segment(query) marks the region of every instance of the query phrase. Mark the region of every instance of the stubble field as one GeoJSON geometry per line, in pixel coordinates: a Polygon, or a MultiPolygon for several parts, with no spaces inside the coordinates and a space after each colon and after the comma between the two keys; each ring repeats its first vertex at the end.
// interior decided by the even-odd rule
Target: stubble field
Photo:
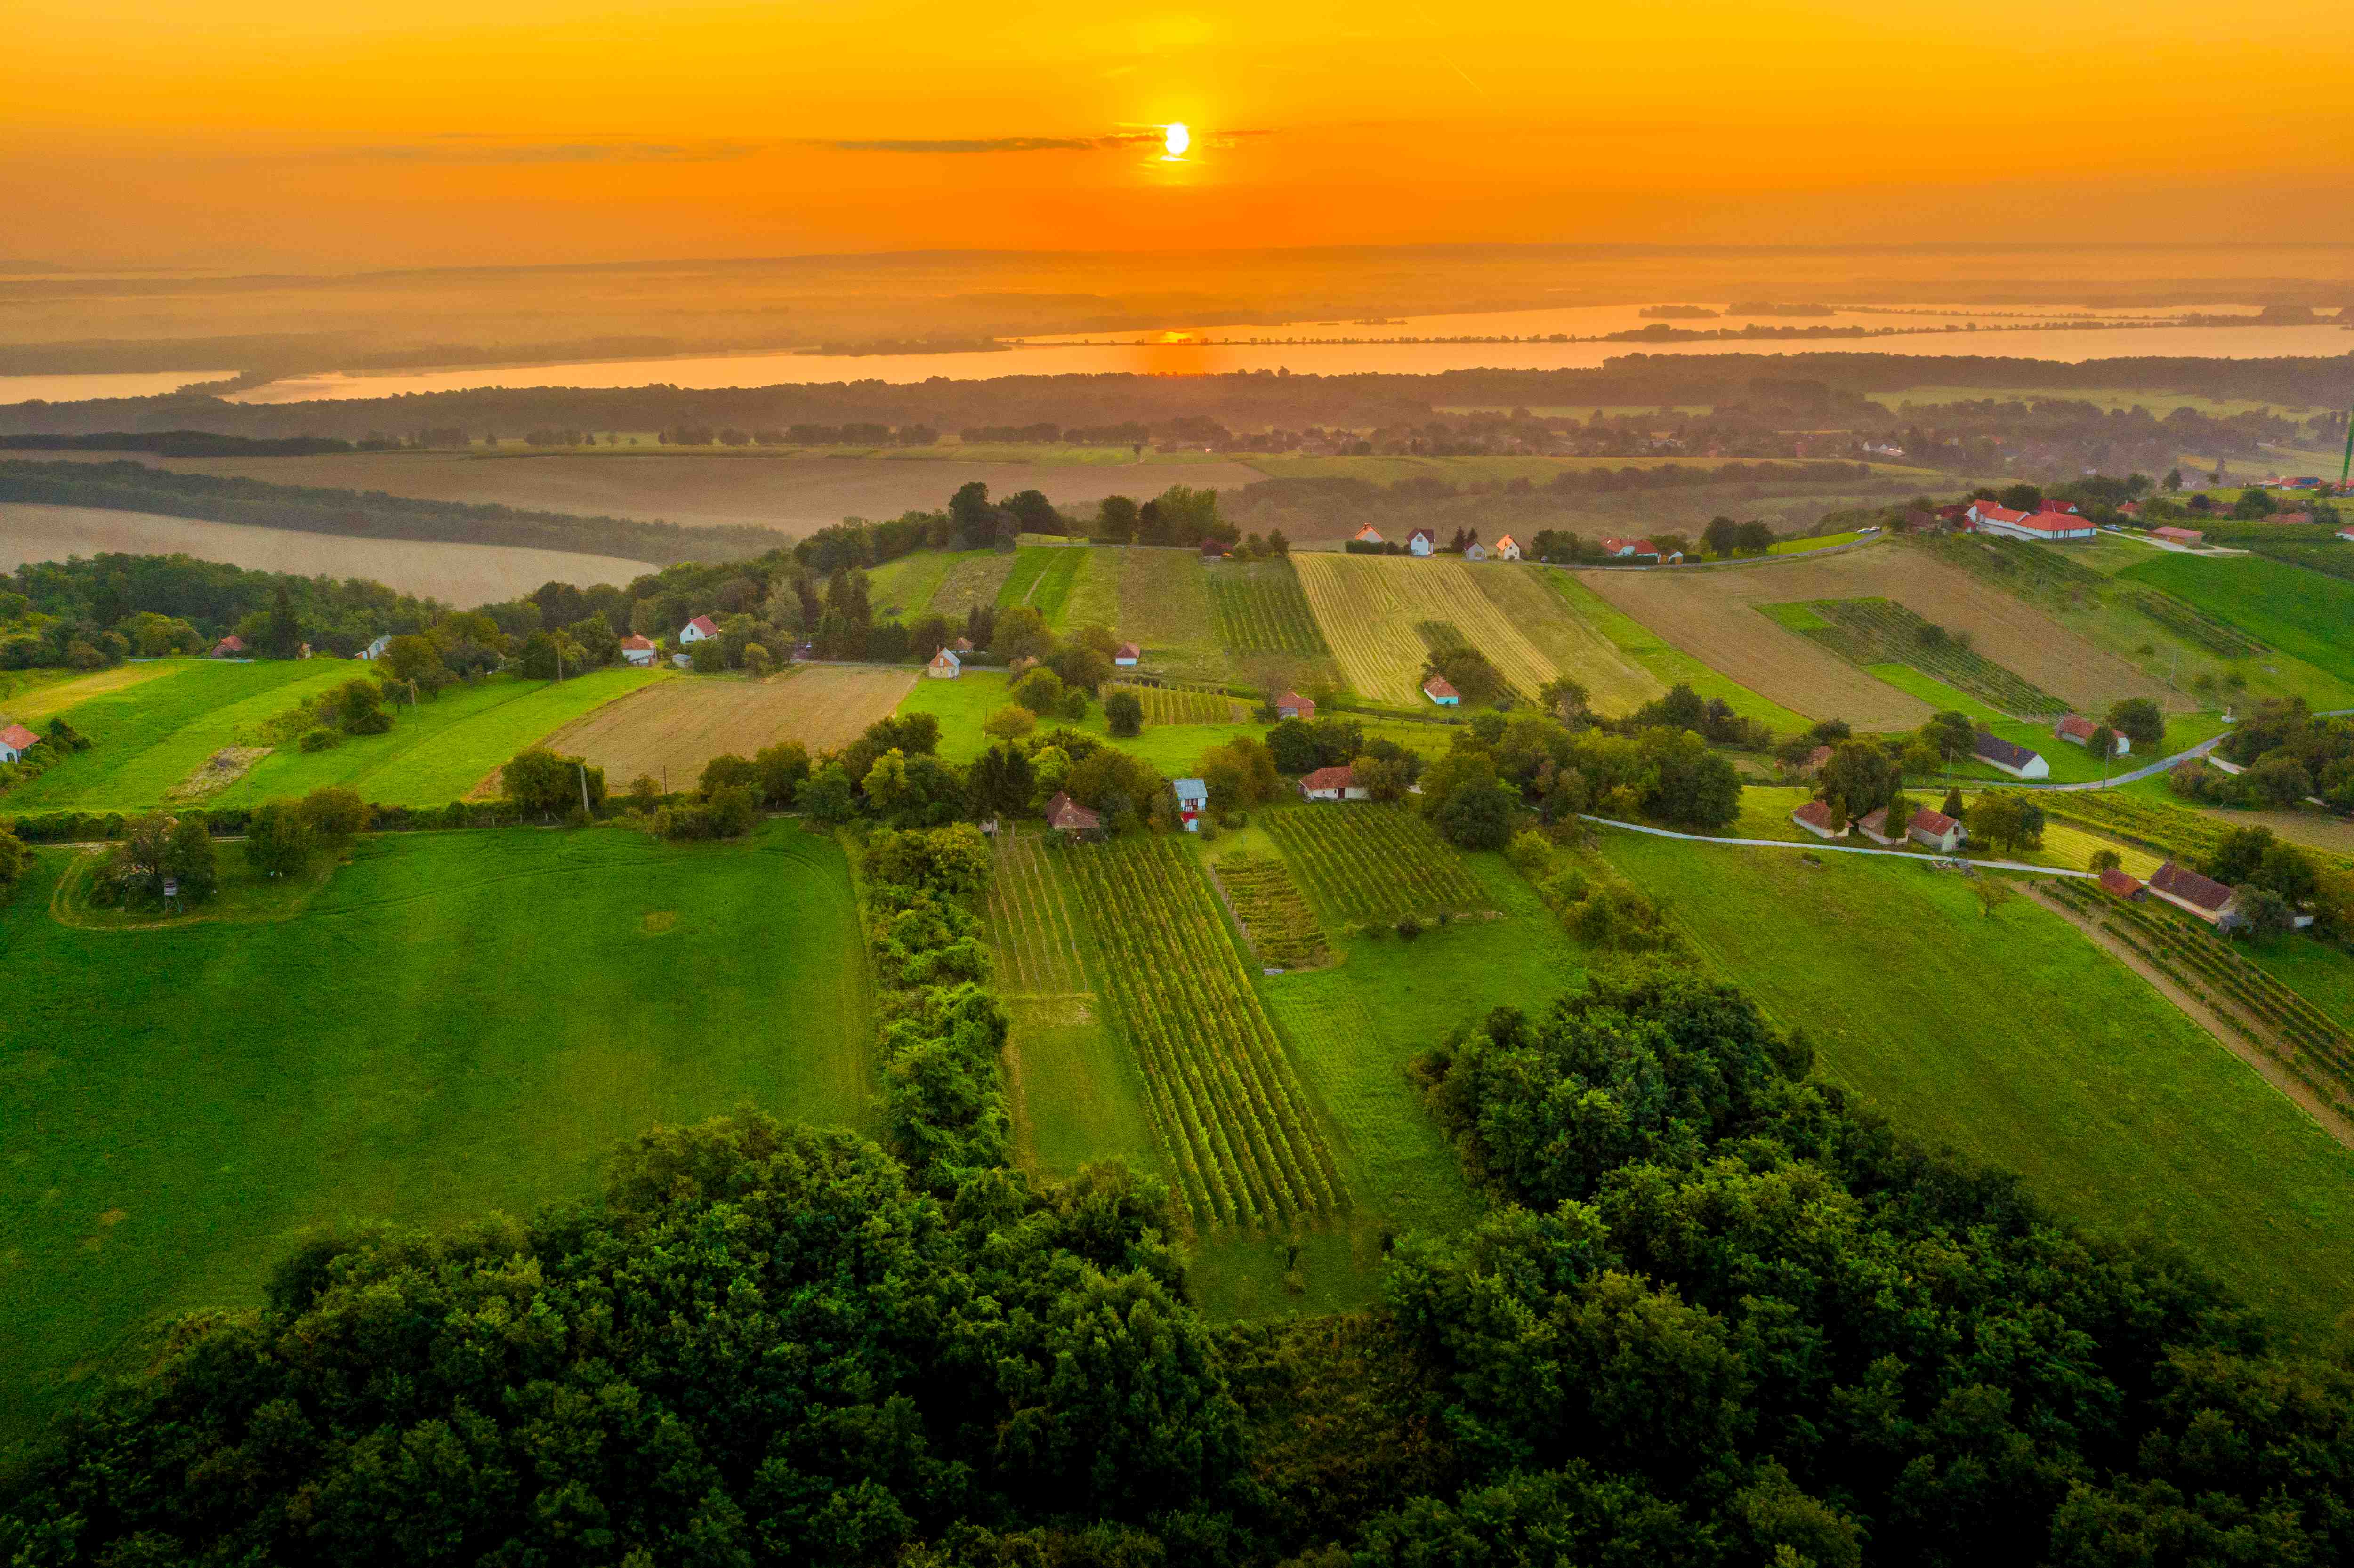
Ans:
{"type": "Polygon", "coordinates": [[[609,789],[618,792],[641,775],[667,779],[672,789],[690,785],[708,761],[723,753],[748,757],[780,741],[799,741],[813,754],[846,745],[875,720],[890,715],[919,677],[917,670],[806,666],[763,682],[717,678],[674,678],[609,705],[551,736],[546,744],[562,755],[576,755],[605,769],[609,789]]]}

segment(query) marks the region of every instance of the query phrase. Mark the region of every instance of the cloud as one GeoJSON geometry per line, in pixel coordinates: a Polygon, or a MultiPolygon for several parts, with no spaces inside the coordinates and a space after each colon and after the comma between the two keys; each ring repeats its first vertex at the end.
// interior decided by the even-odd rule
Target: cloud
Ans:
{"type": "Polygon", "coordinates": [[[762,143],[740,142],[662,143],[629,141],[595,141],[536,143],[505,143],[467,133],[450,133],[430,138],[424,143],[356,149],[344,155],[367,161],[486,164],[669,163],[678,164],[736,161],[761,152],[762,143]]]}
{"type": "MultiPolygon", "coordinates": [[[[1131,146],[1161,144],[1164,130],[1155,127],[1087,137],[1022,136],[962,139],[811,139],[800,144],[839,152],[942,154],[1102,151],[1131,146]]],[[[1267,134],[1262,130],[1194,132],[1196,145],[1221,144],[1235,138],[1267,134]]]]}

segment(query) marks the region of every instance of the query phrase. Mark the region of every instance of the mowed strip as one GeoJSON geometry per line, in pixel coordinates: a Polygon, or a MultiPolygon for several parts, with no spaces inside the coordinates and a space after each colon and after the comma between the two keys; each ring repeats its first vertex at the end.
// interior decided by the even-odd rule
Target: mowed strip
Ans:
{"type": "Polygon", "coordinates": [[[1473,568],[1458,559],[1424,560],[1317,552],[1292,557],[1312,611],[1352,685],[1363,694],[1399,702],[1418,702],[1425,648],[1414,627],[1421,621],[1448,621],[1517,688],[1531,695],[1564,671],[1472,577],[1473,568]]]}
{"type": "Polygon", "coordinates": [[[766,682],[708,678],[667,680],[589,715],[549,736],[549,747],[605,768],[609,788],[619,790],[642,774],[681,789],[693,782],[709,760],[725,753],[747,757],[780,741],[798,741],[814,754],[846,745],[876,720],[889,715],[918,679],[916,670],[807,666],[766,682]]]}
{"type": "Polygon", "coordinates": [[[53,716],[93,697],[104,695],[172,673],[186,666],[175,662],[153,661],[122,664],[111,669],[37,686],[16,694],[0,695],[0,715],[8,721],[29,725],[53,716]]]}

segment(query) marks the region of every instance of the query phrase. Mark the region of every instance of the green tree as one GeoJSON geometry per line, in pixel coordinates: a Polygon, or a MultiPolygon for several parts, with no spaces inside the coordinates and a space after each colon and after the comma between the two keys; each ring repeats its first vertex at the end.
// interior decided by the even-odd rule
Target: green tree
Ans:
{"type": "Polygon", "coordinates": [[[1143,707],[1138,696],[1131,691],[1120,689],[1113,692],[1104,701],[1105,718],[1110,734],[1117,737],[1132,738],[1140,734],[1144,721],[1143,707]]]}
{"type": "Polygon", "coordinates": [[[0,902],[5,900],[31,864],[31,853],[9,828],[0,825],[0,902]]]}
{"type": "Polygon", "coordinates": [[[2157,752],[2162,747],[2165,735],[2164,716],[2157,702],[2148,697],[2130,697],[2118,700],[2110,706],[2105,715],[2105,722],[2110,728],[2128,738],[2136,749],[2146,754],[2157,752]]]}
{"type": "Polygon", "coordinates": [[[753,758],[754,780],[762,804],[773,810],[783,810],[792,806],[800,784],[811,775],[811,759],[805,747],[799,742],[786,741],[760,749],[753,758]]]}
{"type": "Polygon", "coordinates": [[[267,656],[281,659],[293,659],[300,652],[302,641],[302,628],[287,585],[281,581],[273,590],[270,605],[260,632],[260,649],[267,656]]]}
{"type": "Polygon", "coordinates": [[[1042,657],[1055,649],[1055,640],[1040,611],[1032,606],[1019,605],[999,608],[988,643],[991,651],[1010,661],[1026,657],[1042,657]]]}
{"type": "Polygon", "coordinates": [[[342,786],[322,786],[303,797],[299,804],[305,820],[321,844],[334,846],[345,843],[367,826],[369,809],[356,790],[342,786]]]}
{"type": "Polygon", "coordinates": [[[1740,553],[1762,556],[1769,552],[1774,542],[1771,528],[1762,521],[1752,520],[1737,524],[1735,535],[1735,548],[1740,553]]]}
{"type": "Polygon", "coordinates": [[[603,769],[585,767],[582,758],[562,757],[545,747],[535,746],[517,754],[502,768],[502,788],[520,813],[547,817],[562,815],[578,807],[585,783],[592,811],[604,799],[603,769]]]}
{"type": "Polygon", "coordinates": [[[1511,835],[1511,817],[1517,802],[1513,793],[1492,778],[1483,780],[1474,779],[1453,790],[1430,811],[1430,819],[1441,835],[1460,848],[1475,850],[1500,850],[1511,835]]]}
{"type": "Polygon", "coordinates": [[[297,800],[272,800],[256,809],[248,821],[244,853],[249,863],[267,877],[277,878],[301,872],[307,864],[317,844],[315,832],[297,800]]]}
{"type": "Polygon", "coordinates": [[[2044,816],[2041,808],[2022,792],[1991,790],[1981,793],[1969,810],[1967,823],[1972,841],[1979,846],[2002,855],[2041,848],[2044,816]]]}
{"type": "Polygon", "coordinates": [[[721,789],[749,785],[758,789],[759,785],[759,771],[753,761],[734,754],[720,754],[707,761],[699,776],[695,791],[698,797],[707,801],[721,789]]]}
{"type": "Polygon", "coordinates": [[[162,867],[164,875],[176,883],[179,896],[190,906],[201,904],[212,897],[218,886],[217,849],[203,812],[185,810],[175,822],[163,853],[162,867]]]}
{"type": "Polygon", "coordinates": [[[1702,542],[1708,554],[1720,557],[1731,556],[1739,547],[1739,524],[1730,517],[1719,515],[1712,518],[1702,531],[1702,542]]]}
{"type": "Polygon", "coordinates": [[[1013,703],[1040,716],[1053,716],[1060,712],[1066,701],[1066,690],[1063,680],[1051,670],[1041,666],[1027,671],[1015,682],[1008,694],[1013,703]]]}
{"type": "Polygon", "coordinates": [[[1031,759],[1015,747],[1002,744],[988,747],[972,765],[967,783],[972,815],[982,818],[1017,815],[1028,810],[1036,782],[1031,759]]]}
{"type": "Polygon", "coordinates": [[[831,825],[847,822],[858,815],[860,797],[844,767],[840,762],[831,762],[815,769],[796,793],[795,805],[815,821],[831,825]]]}
{"type": "Polygon", "coordinates": [[[554,634],[545,630],[534,630],[525,637],[515,661],[515,673],[526,680],[555,681],[559,675],[559,648],[554,634]]]}

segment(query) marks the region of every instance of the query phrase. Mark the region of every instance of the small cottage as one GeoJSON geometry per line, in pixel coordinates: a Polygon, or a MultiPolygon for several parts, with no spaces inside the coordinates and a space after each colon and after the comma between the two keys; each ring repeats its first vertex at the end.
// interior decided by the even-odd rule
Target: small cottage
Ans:
{"type": "Polygon", "coordinates": [[[1119,644],[1115,652],[1114,661],[1116,665],[1123,667],[1134,667],[1140,662],[1140,646],[1131,641],[1119,644]]]}
{"type": "Polygon", "coordinates": [[[246,656],[247,648],[239,636],[231,634],[222,638],[212,649],[208,656],[217,659],[235,659],[246,656]]]}
{"type": "Polygon", "coordinates": [[[0,729],[0,764],[12,764],[19,762],[32,747],[39,743],[40,736],[21,724],[11,724],[0,729]]]}
{"type": "Polygon", "coordinates": [[[1047,827],[1067,839],[1095,839],[1102,836],[1102,821],[1099,814],[1072,800],[1066,793],[1057,792],[1047,804],[1044,815],[1047,827]]]}
{"type": "Polygon", "coordinates": [[[1522,548],[1512,536],[1508,534],[1500,537],[1496,543],[1493,553],[1496,558],[1506,561],[1518,561],[1523,558],[1522,548]]]}
{"type": "Polygon", "coordinates": [[[961,662],[954,651],[944,647],[938,651],[926,667],[926,676],[929,679],[957,679],[961,674],[961,662]]]}
{"type": "Polygon", "coordinates": [[[2161,525],[2149,531],[2154,537],[2186,546],[2197,546],[2203,543],[2203,531],[2171,525],[2161,525]]]}
{"type": "Polygon", "coordinates": [[[1906,836],[1914,842],[1945,854],[1955,854],[1967,840],[1967,832],[1961,822],[1935,810],[1925,807],[1916,810],[1908,823],[1906,836]]]}
{"type": "Polygon", "coordinates": [[[1790,821],[1818,838],[1827,841],[1847,837],[1850,829],[1845,825],[1834,828],[1832,824],[1832,810],[1828,802],[1820,800],[1808,800],[1791,813],[1790,821]]]}
{"type": "Polygon", "coordinates": [[[620,641],[620,648],[626,663],[638,667],[649,667],[656,662],[659,654],[659,647],[653,641],[639,634],[633,634],[620,641]]]}
{"type": "Polygon", "coordinates": [[[969,638],[959,636],[947,644],[948,649],[960,656],[974,652],[974,645],[969,638]]]}
{"type": "Polygon", "coordinates": [[[2145,901],[2147,895],[2147,885],[2119,868],[2110,867],[2100,872],[2098,881],[2103,889],[2124,902],[2145,901]]]}
{"type": "Polygon", "coordinates": [[[1202,779],[1190,777],[1174,779],[1172,785],[1180,820],[1185,832],[1199,832],[1199,820],[1206,814],[1208,806],[1206,782],[1202,779]]]}
{"type": "Polygon", "coordinates": [[[2236,892],[2226,885],[2168,861],[2153,873],[2147,885],[2149,894],[2226,932],[2241,925],[2236,892]]]}
{"type": "Polygon", "coordinates": [[[1985,731],[1978,731],[1974,736],[1973,754],[1976,758],[1999,771],[2021,779],[2049,779],[2050,769],[2047,760],[2038,753],[1985,731]]]}
{"type": "Polygon", "coordinates": [[[1465,559],[1471,561],[1482,561],[1489,558],[1489,552],[1487,548],[1475,541],[1467,546],[1463,553],[1465,559]]]}
{"type": "Polygon", "coordinates": [[[1341,765],[1319,768],[1302,776],[1299,784],[1300,793],[1305,800],[1334,801],[1368,799],[1370,794],[1367,789],[1355,781],[1352,766],[1341,765]]]}
{"type": "Polygon", "coordinates": [[[1888,808],[1882,805],[1857,820],[1853,825],[1858,832],[1876,844],[1886,846],[1895,844],[1904,834],[1901,832],[1891,833],[1888,828],[1888,808]]]}
{"type": "Polygon", "coordinates": [[[1386,542],[1373,526],[1368,524],[1360,528],[1352,537],[1352,543],[1380,547],[1386,542]]]}
{"type": "Polygon", "coordinates": [[[392,639],[389,634],[381,634],[369,642],[358,657],[365,661],[373,662],[384,656],[392,639]]]}
{"type": "MultiPolygon", "coordinates": [[[[2060,720],[2054,726],[2057,736],[2073,744],[2089,748],[2095,735],[2101,726],[2094,722],[2082,715],[2071,715],[2060,720]]],[[[2131,745],[2129,736],[2112,731],[2112,756],[2122,756],[2130,752],[2131,745]]]]}
{"type": "Polygon", "coordinates": [[[1316,716],[1317,707],[1315,703],[1294,691],[1287,691],[1275,699],[1274,707],[1279,719],[1292,719],[1311,720],[1316,716]]]}
{"type": "Polygon", "coordinates": [[[1416,527],[1409,535],[1407,545],[1409,555],[1419,557],[1427,557],[1433,554],[1437,546],[1435,531],[1426,527],[1416,527]]]}
{"type": "Polygon", "coordinates": [[[1435,704],[1443,707],[1459,706],[1460,697],[1458,691],[1442,676],[1433,675],[1424,683],[1422,689],[1426,696],[1435,704]]]}
{"type": "Polygon", "coordinates": [[[716,638],[720,635],[718,627],[707,615],[698,615],[691,620],[678,633],[677,641],[684,646],[716,638]]]}

